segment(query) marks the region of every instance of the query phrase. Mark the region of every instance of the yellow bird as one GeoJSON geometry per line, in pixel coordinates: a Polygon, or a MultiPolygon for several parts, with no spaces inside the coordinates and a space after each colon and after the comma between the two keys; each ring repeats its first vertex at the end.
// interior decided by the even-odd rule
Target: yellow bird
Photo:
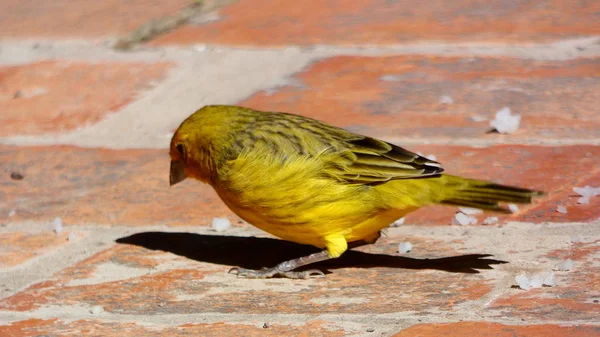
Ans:
{"type": "Polygon", "coordinates": [[[231,269],[239,276],[251,278],[269,278],[277,275],[292,278],[306,278],[323,274],[320,270],[293,271],[298,267],[341,256],[347,249],[374,242],[379,238],[381,230],[408,213],[427,205],[438,204],[465,206],[509,213],[498,202],[530,203],[532,198],[541,192],[444,174],[440,164],[397,146],[377,139],[353,133],[313,119],[288,113],[259,111],[235,106],[214,105],[201,108],[183,121],[172,138],[170,145],[170,185],[174,185],[188,177],[210,184],[228,207],[245,221],[281,239],[323,248],[321,252],[280,263],[275,267],[256,270],[237,268],[231,269]]]}

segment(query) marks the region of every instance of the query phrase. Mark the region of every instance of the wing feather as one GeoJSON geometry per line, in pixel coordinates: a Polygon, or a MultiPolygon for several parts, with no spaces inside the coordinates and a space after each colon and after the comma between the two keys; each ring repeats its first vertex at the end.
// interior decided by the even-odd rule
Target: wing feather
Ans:
{"type": "MultiPolygon", "coordinates": [[[[255,143],[257,139],[268,139],[274,151],[278,152],[283,151],[281,158],[289,157],[291,148],[298,149],[297,155],[310,156],[323,160],[323,174],[353,184],[377,184],[396,179],[404,179],[436,176],[444,171],[440,164],[403,148],[381,140],[357,134],[313,119],[297,115],[282,113],[265,113],[259,118],[255,117],[252,123],[248,125],[247,131],[252,132],[251,143],[255,143]]],[[[245,149],[251,145],[243,144],[245,149]]]]}

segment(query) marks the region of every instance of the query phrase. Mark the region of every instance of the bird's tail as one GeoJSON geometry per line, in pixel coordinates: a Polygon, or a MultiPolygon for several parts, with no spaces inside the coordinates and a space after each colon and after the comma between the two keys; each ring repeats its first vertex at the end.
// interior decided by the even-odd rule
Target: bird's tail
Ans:
{"type": "Polygon", "coordinates": [[[511,211],[499,205],[500,202],[517,203],[531,203],[533,197],[543,195],[543,192],[516,187],[501,185],[486,181],[465,178],[444,174],[436,178],[432,178],[440,185],[442,193],[439,194],[439,198],[436,203],[476,208],[506,213],[511,211]]]}

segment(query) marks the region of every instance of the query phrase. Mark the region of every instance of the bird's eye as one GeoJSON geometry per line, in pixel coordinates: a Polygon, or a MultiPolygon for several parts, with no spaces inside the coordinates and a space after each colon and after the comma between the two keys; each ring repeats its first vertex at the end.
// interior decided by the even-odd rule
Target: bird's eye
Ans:
{"type": "Polygon", "coordinates": [[[185,159],[185,153],[183,144],[179,143],[181,144],[177,144],[176,147],[177,150],[183,159],[185,159]]]}

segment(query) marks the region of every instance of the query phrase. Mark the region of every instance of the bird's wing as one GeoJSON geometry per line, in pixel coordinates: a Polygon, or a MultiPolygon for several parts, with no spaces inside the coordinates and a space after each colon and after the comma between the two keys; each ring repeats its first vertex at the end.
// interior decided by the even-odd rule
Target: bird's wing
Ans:
{"type": "Polygon", "coordinates": [[[439,163],[397,146],[374,138],[353,134],[349,132],[353,137],[344,140],[340,139],[337,147],[331,150],[337,152],[338,159],[325,170],[327,174],[349,183],[366,184],[376,184],[397,179],[417,178],[438,175],[444,171],[439,163]]]}
{"type": "Polygon", "coordinates": [[[304,156],[312,157],[321,161],[324,175],[352,184],[377,184],[396,179],[416,178],[439,175],[443,170],[439,163],[397,146],[377,139],[360,135],[316,120],[296,115],[280,113],[276,114],[268,113],[249,124],[246,131],[252,135],[236,142],[235,153],[254,148],[268,148],[278,157],[283,159],[304,156]]]}
{"type": "Polygon", "coordinates": [[[289,129],[293,130],[294,137],[301,140],[304,148],[308,147],[312,148],[308,152],[320,157],[326,162],[324,166],[324,173],[339,180],[355,184],[374,184],[383,183],[390,180],[425,177],[438,175],[444,171],[439,163],[397,146],[377,139],[357,134],[316,120],[295,115],[286,115],[289,129]]]}

